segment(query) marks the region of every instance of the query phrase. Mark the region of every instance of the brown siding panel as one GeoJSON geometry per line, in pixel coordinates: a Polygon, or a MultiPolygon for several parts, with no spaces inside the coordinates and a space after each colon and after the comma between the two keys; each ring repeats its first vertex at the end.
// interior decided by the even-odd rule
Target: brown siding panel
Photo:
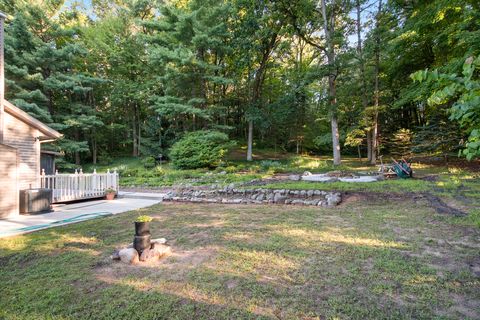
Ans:
{"type": "Polygon", "coordinates": [[[18,215],[19,194],[18,189],[18,178],[17,174],[18,160],[17,149],[1,144],[0,145],[0,218],[4,218],[18,215]]]}
{"type": "Polygon", "coordinates": [[[39,132],[22,121],[5,112],[5,119],[4,144],[18,149],[19,160],[18,171],[18,189],[26,189],[30,187],[39,187],[39,170],[40,153],[39,142],[36,138],[39,136],[39,132]]]}

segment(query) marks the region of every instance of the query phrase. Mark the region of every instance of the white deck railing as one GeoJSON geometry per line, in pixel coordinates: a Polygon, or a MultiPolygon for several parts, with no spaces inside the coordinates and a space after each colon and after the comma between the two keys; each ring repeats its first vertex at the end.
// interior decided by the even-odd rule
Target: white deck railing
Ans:
{"type": "Polygon", "coordinates": [[[53,175],[45,175],[43,169],[40,178],[42,188],[52,189],[52,203],[103,197],[105,194],[105,190],[111,188],[118,191],[119,180],[119,176],[117,172],[96,173],[96,171],[90,174],[84,174],[81,169],[78,173],[76,169],[75,174],[59,174],[58,171],[53,175]]]}

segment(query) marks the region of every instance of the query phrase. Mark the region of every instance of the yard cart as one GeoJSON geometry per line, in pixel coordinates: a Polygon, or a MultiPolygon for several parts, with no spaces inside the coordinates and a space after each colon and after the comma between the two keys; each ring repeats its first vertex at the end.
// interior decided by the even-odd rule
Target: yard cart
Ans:
{"type": "Polygon", "coordinates": [[[387,177],[393,177],[397,176],[404,179],[413,177],[413,170],[411,169],[411,165],[409,162],[402,158],[401,160],[397,161],[396,160],[392,158],[393,163],[390,165],[384,165],[383,163],[382,156],[380,156],[381,165],[379,169],[380,173],[387,177]]]}

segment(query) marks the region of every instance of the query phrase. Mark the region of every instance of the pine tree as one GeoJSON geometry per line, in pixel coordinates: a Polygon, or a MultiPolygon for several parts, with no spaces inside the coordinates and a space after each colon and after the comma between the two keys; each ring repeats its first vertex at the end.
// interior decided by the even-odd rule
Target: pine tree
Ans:
{"type": "Polygon", "coordinates": [[[223,66],[225,62],[225,55],[230,51],[227,41],[227,29],[225,23],[228,13],[229,7],[212,1],[209,6],[204,6],[204,2],[192,0],[186,8],[167,5],[161,8],[162,15],[158,18],[154,18],[144,24],[148,31],[146,38],[148,44],[149,64],[157,73],[155,78],[157,82],[151,91],[150,101],[153,109],[157,114],[162,126],[171,128],[161,130],[159,136],[161,140],[162,131],[173,130],[177,132],[196,130],[213,126],[214,117],[213,110],[218,109],[222,102],[220,93],[232,81],[224,76],[223,66]]]}
{"type": "MultiPolygon", "coordinates": [[[[7,97],[12,100],[15,104],[33,116],[65,134],[65,138],[58,142],[58,146],[67,153],[68,158],[80,165],[80,153],[90,151],[85,137],[87,131],[94,127],[102,124],[97,118],[92,107],[91,90],[100,80],[83,73],[76,68],[87,53],[77,42],[78,34],[75,28],[62,27],[60,19],[65,17],[52,18],[52,12],[46,12],[35,6],[30,6],[17,13],[6,29],[6,57],[7,97]]],[[[56,10],[61,10],[59,5],[56,10]]]]}

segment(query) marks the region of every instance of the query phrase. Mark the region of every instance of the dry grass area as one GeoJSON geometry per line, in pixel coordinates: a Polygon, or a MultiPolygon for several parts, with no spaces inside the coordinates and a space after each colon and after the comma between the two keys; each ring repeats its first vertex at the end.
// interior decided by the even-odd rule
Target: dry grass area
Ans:
{"type": "Polygon", "coordinates": [[[392,201],[385,199],[371,202],[351,200],[335,209],[267,205],[249,206],[182,204],[164,204],[117,216],[109,217],[4,240],[0,244],[0,319],[309,319],[480,319],[480,230],[466,217],[451,217],[438,214],[423,200],[392,201]],[[167,237],[173,248],[173,255],[157,263],[129,266],[110,261],[109,256],[114,249],[131,241],[133,229],[132,222],[137,214],[151,214],[154,218],[152,229],[155,237],[167,237]]]}

